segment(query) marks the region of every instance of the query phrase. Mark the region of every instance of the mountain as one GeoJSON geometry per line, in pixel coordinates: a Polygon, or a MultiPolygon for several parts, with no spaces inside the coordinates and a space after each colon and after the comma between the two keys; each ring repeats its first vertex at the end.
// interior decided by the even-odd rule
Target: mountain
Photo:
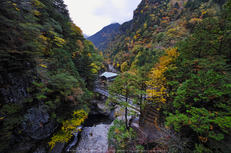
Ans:
{"type": "MultiPolygon", "coordinates": [[[[142,95],[136,99],[140,99],[140,108],[139,125],[144,129],[149,129],[154,131],[156,147],[152,149],[155,153],[164,148],[166,152],[231,152],[231,138],[228,134],[231,130],[231,77],[230,79],[231,67],[231,0],[143,0],[134,12],[133,19],[123,24],[119,27],[119,32],[112,40],[104,52],[105,64],[109,64],[120,70],[123,73],[110,85],[109,92],[113,93],[129,89],[128,85],[134,85],[133,92],[126,92],[129,96],[136,93],[140,94],[139,90],[145,91],[144,94],[147,95],[144,101],[142,95]],[[148,117],[149,113],[155,114],[160,113],[154,117],[148,117]],[[126,79],[129,80],[123,85],[117,86],[126,79]],[[150,109],[152,105],[156,108],[154,110],[150,109]],[[118,87],[117,91],[113,88],[118,87]]],[[[133,148],[128,144],[121,143],[120,146],[115,142],[121,132],[114,132],[115,127],[111,132],[110,138],[115,141],[111,146],[117,146],[125,148],[133,148]]],[[[152,136],[148,134],[149,141],[152,136]]]]}
{"type": "Polygon", "coordinates": [[[110,44],[111,39],[118,33],[118,29],[120,26],[120,24],[118,23],[114,23],[112,24],[111,24],[105,27],[101,30],[95,34],[87,38],[89,40],[100,50],[103,51],[105,50],[108,44],[109,42],[110,44]]]}
{"type": "Polygon", "coordinates": [[[157,56],[162,54],[166,48],[172,47],[179,41],[184,39],[192,33],[197,24],[201,22],[205,18],[215,16],[217,16],[221,10],[221,6],[228,0],[223,0],[219,1],[215,0],[181,0],[177,1],[173,0],[142,0],[134,12],[132,20],[124,23],[118,28],[118,33],[111,41],[104,52],[104,56],[108,59],[108,62],[116,61],[115,65],[121,66],[126,63],[131,69],[134,64],[142,67],[145,63],[152,63],[156,60],[157,56]]]}
{"type": "Polygon", "coordinates": [[[86,40],[89,36],[85,34],[83,34],[83,35],[86,40]]]}

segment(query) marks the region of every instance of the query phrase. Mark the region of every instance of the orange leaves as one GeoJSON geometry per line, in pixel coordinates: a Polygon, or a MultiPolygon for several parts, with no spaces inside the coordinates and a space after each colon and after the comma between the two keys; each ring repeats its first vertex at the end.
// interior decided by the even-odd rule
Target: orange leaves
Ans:
{"type": "Polygon", "coordinates": [[[83,33],[81,29],[73,23],[71,23],[71,30],[77,34],[78,35],[83,35],[83,33]]]}
{"type": "Polygon", "coordinates": [[[121,133],[121,132],[117,127],[115,130],[115,133],[121,133]]]}
{"type": "Polygon", "coordinates": [[[65,98],[65,100],[69,100],[73,102],[72,106],[79,104],[78,103],[78,98],[80,98],[83,93],[82,89],[79,87],[75,88],[73,88],[71,89],[72,93],[65,98]]]}
{"type": "Polygon", "coordinates": [[[72,53],[70,54],[72,54],[72,58],[76,58],[76,55],[81,55],[80,51],[76,51],[72,53]]]}
{"type": "Polygon", "coordinates": [[[196,25],[203,20],[199,18],[192,18],[189,22],[192,24],[196,25]]]}
{"type": "Polygon", "coordinates": [[[202,12],[202,15],[207,13],[207,11],[203,11],[205,12],[202,12]]]}
{"type": "Polygon", "coordinates": [[[199,136],[200,140],[204,143],[206,143],[208,139],[209,138],[205,137],[199,136]]]}
{"type": "Polygon", "coordinates": [[[82,41],[78,40],[77,39],[76,44],[80,49],[81,50],[83,50],[84,49],[82,41]]]}
{"type": "Polygon", "coordinates": [[[210,130],[214,129],[213,128],[212,124],[210,127],[210,130]]]}
{"type": "Polygon", "coordinates": [[[152,47],[150,42],[148,45],[147,43],[147,48],[151,48],[152,47]]]}
{"type": "Polygon", "coordinates": [[[178,55],[177,48],[171,48],[173,49],[168,49],[170,50],[164,52],[168,52],[166,53],[172,58],[176,58],[178,55]]]}
{"type": "Polygon", "coordinates": [[[130,37],[126,37],[124,41],[129,41],[130,39],[130,37]]]}
{"type": "Polygon", "coordinates": [[[218,96],[216,94],[215,96],[207,97],[210,99],[214,99],[218,96]]]}

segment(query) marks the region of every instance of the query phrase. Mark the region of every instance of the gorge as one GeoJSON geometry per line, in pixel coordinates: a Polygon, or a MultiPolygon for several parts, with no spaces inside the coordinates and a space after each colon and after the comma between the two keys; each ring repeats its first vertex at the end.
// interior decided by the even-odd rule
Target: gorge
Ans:
{"type": "Polygon", "coordinates": [[[231,152],[231,77],[231,0],[142,0],[133,13],[133,19],[122,24],[113,24],[104,29],[93,38],[103,52],[98,49],[92,42],[84,38],[82,30],[72,21],[67,8],[63,0],[0,0],[0,137],[0,153],[51,153],[99,151],[106,152],[109,148],[114,151],[125,150],[139,151],[143,150],[157,152],[165,151],[170,152],[231,152]],[[119,75],[109,81],[102,80],[108,97],[108,103],[114,102],[113,110],[96,91],[96,83],[101,73],[106,71],[115,72],[119,75]],[[130,109],[133,114],[138,113],[141,117],[135,119],[136,124],[131,123],[130,109]],[[137,107],[129,108],[132,105],[137,107]],[[149,137],[151,134],[154,138],[149,137]]]}

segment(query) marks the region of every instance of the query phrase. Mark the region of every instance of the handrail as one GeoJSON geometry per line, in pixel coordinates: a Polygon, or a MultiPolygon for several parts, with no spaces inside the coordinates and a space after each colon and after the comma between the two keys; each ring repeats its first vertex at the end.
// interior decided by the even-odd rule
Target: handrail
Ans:
{"type": "MultiPolygon", "coordinates": [[[[110,95],[108,91],[104,89],[100,88],[95,88],[94,90],[105,96],[109,97],[110,95]]],[[[132,109],[135,109],[133,110],[139,111],[140,109],[137,105],[133,104],[132,103],[133,100],[130,98],[128,98],[128,102],[132,109]]],[[[125,97],[123,95],[119,95],[119,98],[122,98],[125,102],[125,97]]]]}
{"type": "Polygon", "coordinates": [[[147,108],[147,109],[143,117],[142,121],[141,125],[142,124],[143,127],[144,121],[149,110],[151,106],[152,105],[148,105],[147,108]]]}
{"type": "Polygon", "coordinates": [[[139,134],[141,136],[141,140],[142,138],[143,140],[147,145],[149,142],[148,137],[149,137],[146,133],[137,127],[131,122],[130,121],[131,125],[131,129],[132,127],[138,135],[139,134]]]}
{"type": "Polygon", "coordinates": [[[136,127],[133,123],[129,122],[131,123],[132,126],[133,124],[133,128],[134,127],[144,134],[145,136],[149,136],[147,134],[140,129],[136,127]]]}

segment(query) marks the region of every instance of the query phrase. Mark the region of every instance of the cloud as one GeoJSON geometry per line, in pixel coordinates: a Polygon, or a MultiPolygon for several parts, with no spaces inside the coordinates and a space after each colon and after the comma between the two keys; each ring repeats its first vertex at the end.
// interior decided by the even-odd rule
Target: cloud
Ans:
{"type": "Polygon", "coordinates": [[[84,34],[91,35],[97,32],[103,28],[103,27],[112,23],[117,22],[121,24],[127,21],[132,19],[133,15],[133,12],[137,7],[141,0],[64,0],[65,4],[67,4],[70,15],[74,23],[82,29],[84,34]]]}

